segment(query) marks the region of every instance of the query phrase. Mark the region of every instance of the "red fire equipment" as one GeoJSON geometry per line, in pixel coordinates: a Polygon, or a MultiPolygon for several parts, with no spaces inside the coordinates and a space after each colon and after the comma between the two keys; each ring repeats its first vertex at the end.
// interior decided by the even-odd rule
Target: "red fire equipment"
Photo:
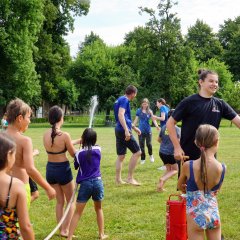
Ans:
{"type": "Polygon", "coordinates": [[[167,199],[166,210],[166,240],[187,240],[187,231],[186,210],[186,202],[185,198],[178,194],[172,194],[169,197],[168,201],[167,199]],[[173,196],[178,198],[175,200],[171,200],[171,196],[172,198],[173,196]]]}

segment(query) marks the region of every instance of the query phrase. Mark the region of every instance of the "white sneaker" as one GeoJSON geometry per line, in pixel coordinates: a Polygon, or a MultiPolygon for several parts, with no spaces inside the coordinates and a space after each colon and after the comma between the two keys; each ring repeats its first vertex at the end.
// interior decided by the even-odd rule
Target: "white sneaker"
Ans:
{"type": "Polygon", "coordinates": [[[141,160],[140,163],[140,164],[144,164],[145,162],[145,160],[141,160]]]}
{"type": "Polygon", "coordinates": [[[150,162],[154,163],[152,162],[154,162],[154,158],[153,155],[150,155],[150,162]]]}
{"type": "Polygon", "coordinates": [[[166,166],[162,166],[156,169],[160,170],[166,170],[166,166]]]}

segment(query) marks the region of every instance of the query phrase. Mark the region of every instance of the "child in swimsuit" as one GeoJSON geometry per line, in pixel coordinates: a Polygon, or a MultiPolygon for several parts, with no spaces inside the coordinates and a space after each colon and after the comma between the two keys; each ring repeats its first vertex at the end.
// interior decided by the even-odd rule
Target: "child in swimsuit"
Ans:
{"type": "Polygon", "coordinates": [[[216,196],[223,182],[226,168],[225,165],[218,162],[215,156],[218,148],[219,138],[219,134],[216,128],[210,125],[206,124],[204,125],[200,125],[196,132],[195,139],[195,143],[201,151],[201,155],[199,159],[193,161],[193,160],[184,163],[180,177],[178,181],[178,189],[182,190],[186,195],[187,227],[188,225],[188,239],[191,240],[200,239],[204,240],[204,235],[205,233],[208,240],[221,240],[221,230],[220,217],[217,200],[216,196]]]}
{"type": "MultiPolygon", "coordinates": [[[[46,168],[46,178],[48,183],[55,189],[56,193],[56,214],[57,222],[59,222],[63,216],[66,203],[69,204],[74,191],[74,185],[72,173],[69,161],[67,157],[67,151],[73,158],[76,151],[77,151],[74,146],[75,145],[80,143],[80,139],[76,140],[71,140],[70,135],[66,132],[64,132],[60,129],[64,122],[64,114],[62,109],[58,106],[52,106],[49,111],[48,119],[51,126],[45,133],[43,139],[44,146],[48,155],[48,162],[46,168]]],[[[69,229],[70,222],[74,211],[74,206],[72,203],[70,209],[67,215],[60,228],[60,235],[67,238],[69,229]]]]}
{"type": "Polygon", "coordinates": [[[20,239],[19,227],[20,227],[21,239],[26,240],[33,240],[35,239],[33,230],[30,221],[27,208],[27,204],[26,193],[23,182],[18,179],[8,175],[7,173],[12,167],[15,161],[16,144],[4,133],[0,133],[0,184],[1,188],[0,195],[0,240],[12,239],[16,240],[20,239]]]}
{"type": "Polygon", "coordinates": [[[82,149],[78,151],[75,155],[74,163],[75,169],[78,169],[78,173],[76,181],[80,186],[77,199],[76,209],[70,224],[68,240],[71,240],[74,232],[77,226],[78,222],[89,199],[92,197],[94,203],[94,207],[96,212],[99,235],[99,239],[105,239],[109,237],[104,234],[104,219],[101,201],[102,202],[104,195],[104,190],[103,183],[101,177],[100,167],[101,153],[101,148],[96,145],[97,135],[95,131],[91,128],[86,128],[82,135],[82,149]]]}

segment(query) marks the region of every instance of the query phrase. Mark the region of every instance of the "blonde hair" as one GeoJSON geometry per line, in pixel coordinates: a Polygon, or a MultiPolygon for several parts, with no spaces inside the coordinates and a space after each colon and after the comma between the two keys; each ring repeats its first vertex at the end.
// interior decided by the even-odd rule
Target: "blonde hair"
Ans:
{"type": "Polygon", "coordinates": [[[32,112],[30,106],[22,100],[18,98],[15,99],[10,101],[7,107],[7,120],[9,124],[13,123],[19,115],[22,115],[24,118],[27,113],[31,113],[32,112]]]}
{"type": "Polygon", "coordinates": [[[148,98],[144,98],[143,100],[142,98],[141,104],[141,108],[142,110],[142,105],[143,103],[147,103],[148,105],[146,109],[146,111],[148,114],[150,110],[149,103],[150,105],[148,98]]]}

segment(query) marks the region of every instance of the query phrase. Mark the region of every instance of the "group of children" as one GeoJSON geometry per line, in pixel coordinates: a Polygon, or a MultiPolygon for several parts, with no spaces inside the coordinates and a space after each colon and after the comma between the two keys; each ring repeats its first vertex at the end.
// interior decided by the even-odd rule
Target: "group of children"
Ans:
{"type": "MultiPolygon", "coordinates": [[[[33,229],[29,219],[28,208],[30,202],[29,177],[38,183],[47,193],[49,200],[57,197],[56,214],[58,223],[63,215],[64,199],[69,203],[73,190],[72,173],[66,155],[67,150],[74,159],[74,165],[78,172],[76,181],[80,186],[76,202],[75,213],[72,205],[65,221],[60,230],[60,234],[69,240],[73,238],[74,232],[88,200],[92,197],[96,213],[99,233],[99,239],[109,238],[104,232],[104,220],[101,202],[104,196],[104,189],[100,170],[101,148],[96,145],[97,135],[93,129],[89,128],[85,129],[80,140],[71,140],[69,134],[60,130],[63,123],[63,111],[56,105],[49,110],[49,120],[51,127],[44,135],[44,146],[48,155],[48,162],[46,170],[46,181],[34,166],[32,140],[21,133],[26,131],[30,122],[31,108],[19,98],[9,102],[7,109],[8,128],[6,132],[0,134],[0,183],[1,187],[0,198],[0,239],[20,239],[20,234],[23,239],[31,240],[35,239],[33,229]],[[74,149],[74,144],[81,144],[81,150],[74,149]]],[[[187,207],[187,219],[189,231],[189,239],[197,239],[196,229],[202,228],[207,229],[206,233],[209,239],[218,239],[221,234],[219,213],[217,204],[216,195],[223,181],[225,172],[225,166],[219,163],[215,157],[218,148],[219,136],[217,129],[210,124],[200,125],[196,133],[195,141],[201,152],[201,156],[198,160],[186,162],[183,166],[177,188],[186,193],[187,207]]],[[[167,179],[176,173],[176,163],[171,164],[170,154],[162,148],[159,153],[167,168],[166,173],[160,178],[158,190],[162,192],[164,183],[167,179]]],[[[166,127],[162,126],[160,135],[161,140],[165,142],[164,135],[167,135],[166,127]]]]}
{"type": "Polygon", "coordinates": [[[87,128],[83,133],[81,139],[75,140],[71,140],[69,134],[61,131],[60,127],[63,123],[63,111],[57,106],[52,107],[49,112],[49,121],[52,126],[44,135],[44,146],[48,155],[48,163],[46,169],[47,180],[44,179],[40,173],[35,167],[33,159],[34,155],[31,138],[22,135],[27,129],[30,122],[31,108],[24,102],[20,99],[14,99],[7,105],[7,119],[9,124],[6,131],[0,133],[0,183],[1,187],[0,198],[0,239],[20,239],[31,240],[35,239],[34,232],[29,217],[28,211],[31,200],[29,178],[30,177],[46,191],[49,199],[57,198],[56,211],[57,222],[63,215],[65,197],[68,203],[73,193],[73,186],[71,169],[65,154],[67,150],[74,159],[75,168],[79,169],[77,177],[77,183],[80,183],[75,212],[73,205],[60,229],[60,235],[68,239],[72,239],[75,230],[84,208],[88,200],[92,197],[94,203],[99,231],[99,239],[105,239],[109,237],[104,233],[104,219],[101,205],[104,195],[104,190],[100,172],[101,148],[96,146],[97,134],[93,129],[87,128]],[[76,144],[81,144],[81,149],[77,150],[72,146],[76,144]]]}

